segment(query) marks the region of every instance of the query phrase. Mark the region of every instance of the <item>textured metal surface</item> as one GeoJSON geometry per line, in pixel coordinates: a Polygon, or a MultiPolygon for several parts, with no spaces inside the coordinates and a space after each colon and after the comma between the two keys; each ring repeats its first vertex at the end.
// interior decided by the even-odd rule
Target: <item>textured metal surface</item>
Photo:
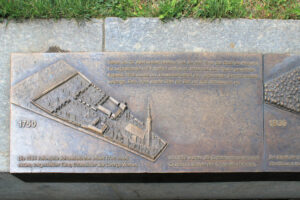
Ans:
{"type": "Polygon", "coordinates": [[[9,99],[10,83],[10,55],[14,52],[45,52],[51,50],[60,50],[77,52],[98,51],[102,51],[102,33],[103,19],[93,19],[87,22],[79,22],[75,20],[32,20],[25,20],[21,23],[12,20],[6,21],[0,23],[0,74],[1,77],[0,82],[0,160],[0,172],[9,172],[9,138],[10,105],[9,99]]]}
{"type": "MultiPolygon", "coordinates": [[[[263,171],[263,103],[262,58],[260,54],[214,54],[180,53],[68,53],[64,54],[13,54],[12,59],[11,122],[11,172],[82,172],[86,173],[129,172],[137,173],[144,172],[212,172],[263,171]],[[91,127],[93,119],[89,121],[79,109],[82,118],[69,120],[68,115],[59,114],[54,115],[58,108],[68,104],[68,97],[77,98],[78,91],[73,83],[63,90],[56,90],[58,85],[62,86],[71,83],[64,80],[78,72],[89,81],[92,86],[113,98],[112,102],[115,106],[122,102],[127,103],[128,109],[121,115],[126,117],[129,110],[136,122],[124,123],[115,119],[114,130],[121,134],[121,141],[125,141],[123,132],[133,132],[138,138],[146,132],[154,134],[150,137],[159,138],[169,144],[156,161],[145,159],[152,155],[142,156],[140,151],[132,151],[106,137],[96,137],[94,133],[102,127],[91,127]],[[56,94],[48,96],[52,91],[56,94]],[[70,122],[81,122],[76,124],[70,122]]],[[[93,105],[97,111],[112,117],[107,110],[112,111],[113,107],[103,104],[103,108],[98,106],[94,98],[81,99],[82,103],[68,109],[71,112],[78,112],[77,106],[85,102],[84,106],[93,105]]],[[[143,145],[154,145],[146,139],[143,145]]],[[[112,121],[106,116],[107,122],[112,121]]]]}
{"type": "Polygon", "coordinates": [[[300,92],[299,94],[300,86],[300,66],[299,66],[294,69],[293,69],[278,77],[265,83],[264,89],[265,93],[265,101],[268,103],[283,109],[285,109],[292,112],[300,113],[300,92]]]}
{"type": "MultiPolygon", "coordinates": [[[[48,88],[36,97],[30,102],[42,111],[54,117],[55,120],[62,120],[64,124],[71,125],[85,129],[90,134],[103,139],[147,158],[154,161],[166,146],[166,142],[161,139],[151,131],[151,121],[150,104],[148,110],[147,123],[141,122],[134,117],[127,107],[126,103],[121,103],[107,94],[81,74],[76,71],[70,77],[67,72],[64,80],[54,85],[49,84],[45,79],[50,77],[47,72],[50,67],[53,76],[57,78],[56,69],[57,63],[36,74],[34,76],[43,77],[43,84],[47,84],[48,88]],[[105,106],[111,106],[107,109],[105,106]]],[[[29,88],[31,87],[22,81],[13,90],[26,90],[23,88],[29,88]]],[[[16,92],[19,96],[21,92],[16,92]]],[[[67,65],[66,67],[71,67],[67,65]]],[[[58,73],[65,74],[60,72],[58,73]]]]}
{"type": "Polygon", "coordinates": [[[300,61],[300,56],[292,55],[264,55],[264,64],[265,96],[266,103],[264,107],[265,152],[266,160],[266,171],[300,171],[300,116],[299,112],[300,104],[300,75],[299,71],[300,61]]]}

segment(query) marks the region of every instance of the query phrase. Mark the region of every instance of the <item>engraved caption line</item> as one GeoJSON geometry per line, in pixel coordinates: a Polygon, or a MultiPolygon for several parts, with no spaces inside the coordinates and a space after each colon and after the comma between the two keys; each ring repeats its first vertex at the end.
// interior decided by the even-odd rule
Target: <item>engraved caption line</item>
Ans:
{"type": "Polygon", "coordinates": [[[233,156],[211,155],[190,155],[192,156],[186,155],[172,155],[168,156],[168,158],[171,162],[167,163],[169,167],[226,167],[230,166],[235,167],[256,167],[257,165],[258,164],[254,161],[259,161],[260,157],[258,156],[233,156]]]}
{"type": "Polygon", "coordinates": [[[138,167],[137,163],[91,163],[79,163],[75,162],[71,163],[61,162],[55,162],[37,163],[30,163],[24,162],[26,163],[20,163],[19,162],[18,167],[31,167],[29,168],[37,167],[41,168],[48,167],[112,167],[116,168],[129,167],[138,167]]]}
{"type": "Polygon", "coordinates": [[[289,166],[294,167],[292,166],[297,167],[298,167],[300,166],[300,162],[291,162],[277,161],[271,161],[267,164],[270,166],[289,166]]]}
{"type": "Polygon", "coordinates": [[[214,60],[200,60],[196,61],[188,60],[121,60],[110,60],[106,63],[114,65],[135,64],[197,64],[216,65],[260,65],[260,63],[255,61],[236,61],[224,60],[220,61],[214,60]]]}
{"type": "Polygon", "coordinates": [[[168,160],[192,160],[190,161],[197,160],[259,160],[260,158],[260,156],[240,156],[233,156],[215,155],[169,155],[168,158],[168,160]]]}
{"type": "Polygon", "coordinates": [[[83,156],[38,156],[30,155],[28,156],[18,156],[18,161],[84,161],[88,160],[97,161],[104,161],[102,160],[110,161],[114,161],[119,160],[123,161],[125,160],[129,160],[129,157],[125,157],[107,156],[97,156],[93,157],[83,156]]]}
{"type": "Polygon", "coordinates": [[[111,84],[121,85],[126,84],[149,84],[153,85],[157,84],[168,85],[170,84],[175,85],[237,85],[241,83],[238,81],[231,81],[213,80],[209,80],[205,81],[201,80],[161,80],[134,80],[130,79],[132,80],[109,80],[108,83],[111,84]]]}
{"type": "Polygon", "coordinates": [[[258,165],[254,162],[250,162],[232,161],[223,162],[221,161],[214,161],[216,162],[210,161],[205,161],[201,162],[172,162],[168,163],[168,166],[171,167],[225,167],[229,166],[238,167],[255,167],[258,165]]]}
{"type": "Polygon", "coordinates": [[[170,78],[178,78],[182,77],[182,78],[186,77],[191,78],[225,78],[230,79],[239,78],[243,78],[248,79],[246,78],[253,79],[257,79],[259,75],[255,74],[205,74],[185,73],[164,73],[154,74],[150,74],[142,73],[144,74],[128,73],[107,73],[107,76],[110,78],[131,78],[135,77],[154,78],[158,78],[156,77],[163,78],[165,77],[170,78]]]}
{"type": "Polygon", "coordinates": [[[254,72],[257,70],[254,68],[241,68],[223,67],[200,67],[202,66],[193,67],[187,66],[189,67],[173,66],[135,66],[123,67],[125,66],[117,67],[110,67],[106,66],[108,71],[153,71],[204,71],[215,72],[213,71],[220,72],[218,71],[225,72],[254,72]]]}
{"type": "Polygon", "coordinates": [[[19,167],[41,168],[46,167],[112,167],[116,168],[129,167],[137,167],[138,165],[137,163],[127,162],[130,159],[127,157],[103,156],[87,157],[89,156],[38,156],[30,155],[28,156],[18,156],[17,160],[19,161],[18,166],[19,167]]]}
{"type": "Polygon", "coordinates": [[[270,154],[268,157],[269,160],[300,160],[300,155],[276,155],[270,154]]]}

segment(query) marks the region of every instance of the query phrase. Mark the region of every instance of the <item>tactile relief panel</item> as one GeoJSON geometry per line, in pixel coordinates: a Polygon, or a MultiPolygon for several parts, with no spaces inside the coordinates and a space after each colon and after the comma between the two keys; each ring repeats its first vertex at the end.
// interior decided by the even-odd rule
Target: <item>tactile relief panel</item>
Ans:
{"type": "Polygon", "coordinates": [[[264,171],[263,108],[262,56],[258,54],[201,53],[58,53],[56,54],[13,54],[12,59],[11,122],[11,172],[20,173],[54,172],[77,173],[120,173],[217,172],[264,171]]]}
{"type": "Polygon", "coordinates": [[[294,55],[265,55],[264,60],[264,72],[265,85],[264,89],[265,93],[264,120],[266,170],[271,171],[292,172],[300,170],[300,100],[300,56],[294,55]]]}

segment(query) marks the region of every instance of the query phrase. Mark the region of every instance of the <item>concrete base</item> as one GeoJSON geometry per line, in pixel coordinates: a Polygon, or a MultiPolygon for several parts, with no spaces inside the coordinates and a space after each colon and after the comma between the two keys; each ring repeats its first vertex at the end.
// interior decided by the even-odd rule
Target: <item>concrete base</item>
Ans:
{"type": "Polygon", "coordinates": [[[21,181],[9,173],[0,173],[0,195],[1,199],[12,199],[16,200],[21,199],[42,200],[54,199],[58,200],[61,199],[65,200],[70,199],[74,200],[97,199],[247,199],[254,198],[258,199],[291,198],[300,198],[300,182],[288,181],[276,182],[272,181],[260,182],[221,182],[199,183],[30,183],[21,181]]]}

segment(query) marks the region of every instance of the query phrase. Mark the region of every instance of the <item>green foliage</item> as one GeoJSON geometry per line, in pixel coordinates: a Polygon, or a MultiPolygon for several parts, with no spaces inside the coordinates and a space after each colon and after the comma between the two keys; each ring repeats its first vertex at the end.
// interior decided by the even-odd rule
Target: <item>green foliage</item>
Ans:
{"type": "Polygon", "coordinates": [[[0,0],[0,21],[6,18],[11,19],[51,18],[57,19],[62,18],[67,18],[86,19],[112,16],[124,18],[131,17],[158,17],[163,20],[183,18],[183,17],[206,18],[260,18],[283,19],[300,19],[300,5],[299,0],[0,0]]]}
{"type": "Polygon", "coordinates": [[[205,1],[203,11],[199,13],[199,16],[217,18],[229,18],[246,17],[246,10],[243,6],[243,1],[239,0],[207,0],[209,1],[205,1]]]}
{"type": "Polygon", "coordinates": [[[176,19],[184,17],[189,17],[193,13],[193,9],[198,3],[198,1],[196,0],[161,0],[159,6],[159,18],[164,20],[176,18],[176,19]]]}
{"type": "Polygon", "coordinates": [[[300,4],[299,0],[256,0],[255,2],[251,1],[247,2],[247,4],[246,5],[249,11],[250,15],[251,15],[256,18],[268,18],[289,19],[300,19],[300,4]]]}

